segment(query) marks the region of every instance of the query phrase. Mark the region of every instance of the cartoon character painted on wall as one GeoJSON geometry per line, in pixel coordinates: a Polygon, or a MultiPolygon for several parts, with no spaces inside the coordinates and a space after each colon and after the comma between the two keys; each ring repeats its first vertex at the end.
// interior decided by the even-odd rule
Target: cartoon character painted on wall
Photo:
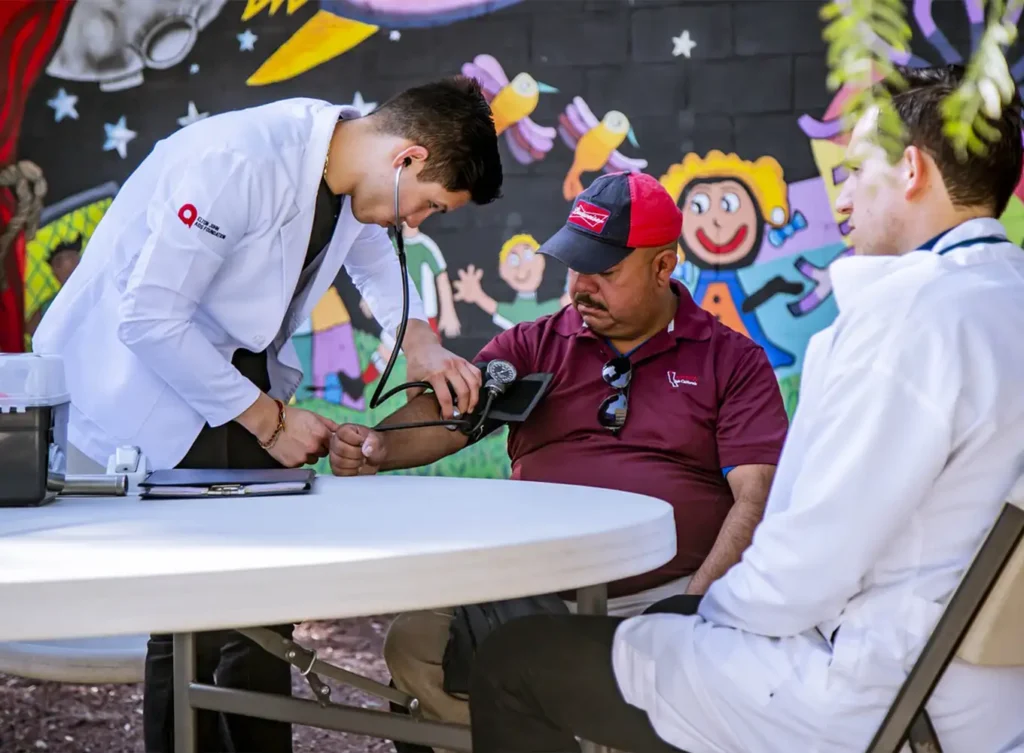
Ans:
{"type": "Polygon", "coordinates": [[[310,316],[292,336],[304,374],[295,396],[297,400],[316,398],[360,411],[365,409],[360,363],[350,315],[336,288],[333,284],[316,304],[310,316]]]}
{"type": "Polygon", "coordinates": [[[648,164],[646,160],[628,158],[617,150],[625,139],[635,147],[639,146],[628,116],[617,110],[608,111],[601,120],[597,119],[584,99],[577,95],[559,116],[558,132],[566,146],[573,151],[573,160],[563,182],[563,197],[570,202],[585,189],[581,179],[584,173],[600,171],[607,173],[623,171],[636,172],[644,170],[648,164]]]}
{"type": "Polygon", "coordinates": [[[517,234],[508,239],[503,245],[499,255],[499,276],[517,293],[513,302],[498,302],[484,291],[481,285],[483,271],[470,264],[466,269],[458,271],[458,278],[455,282],[455,300],[476,305],[491,316],[494,324],[503,329],[509,329],[520,322],[531,321],[559,310],[563,306],[562,297],[541,302],[537,300],[537,292],[543,279],[546,264],[545,257],[537,253],[539,244],[533,236],[528,234],[517,234]]]}
{"type": "Polygon", "coordinates": [[[703,158],[692,153],[670,168],[660,181],[676,199],[684,214],[680,248],[682,261],[675,274],[690,288],[695,301],[731,328],[748,336],[763,346],[774,369],[789,366],[795,362],[794,355],[778,347],[767,338],[755,310],[778,294],[799,294],[803,287],[780,276],[774,277],[756,291],[746,292],[737,273],[755,262],[767,226],[781,230],[790,223],[790,208],[782,168],[773,157],[762,157],[753,162],[741,159],[736,155],[713,150],[703,158]]]}
{"type": "Polygon", "coordinates": [[[411,228],[403,223],[403,233],[409,274],[422,299],[425,312],[433,330],[447,338],[454,338],[460,334],[461,326],[454,304],[453,292],[445,258],[435,241],[417,228],[411,228]]]}
{"type": "Polygon", "coordinates": [[[59,287],[43,300],[26,322],[26,330],[29,335],[33,334],[39,323],[54,300],[59,289],[63,287],[80,262],[83,249],[83,238],[78,234],[73,239],[60,243],[48,253],[46,261],[59,287]]]}
{"type": "Polygon", "coordinates": [[[557,93],[557,89],[537,80],[526,71],[521,71],[510,80],[498,60],[490,54],[476,55],[472,62],[463,65],[461,73],[478,80],[492,110],[496,133],[500,136],[504,135],[506,144],[513,157],[521,164],[528,164],[544,158],[553,147],[556,129],[535,123],[530,117],[539,103],[541,94],[557,93]]]}
{"type": "MultiPolygon", "coordinates": [[[[445,258],[435,241],[417,228],[412,228],[403,223],[403,235],[409,276],[420,297],[431,328],[435,333],[448,338],[455,338],[461,333],[461,326],[454,304],[454,296],[445,258]]],[[[368,385],[382,372],[391,356],[395,343],[394,334],[387,332],[379,331],[375,333],[380,340],[378,347],[371,355],[370,362],[362,373],[362,381],[368,385]]],[[[374,319],[367,303],[360,299],[360,309],[370,320],[374,319]]]]}

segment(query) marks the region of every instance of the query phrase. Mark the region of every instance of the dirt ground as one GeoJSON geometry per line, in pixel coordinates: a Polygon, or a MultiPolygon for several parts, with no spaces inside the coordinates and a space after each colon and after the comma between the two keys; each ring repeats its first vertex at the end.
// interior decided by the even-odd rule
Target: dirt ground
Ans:
{"type": "MultiPolygon", "coordinates": [[[[0,675],[0,753],[143,753],[142,728],[142,685],[81,686],[36,682],[0,675]]],[[[387,683],[388,674],[381,655],[384,636],[391,619],[387,616],[328,622],[304,623],[296,629],[296,641],[317,651],[321,659],[387,683]]],[[[294,727],[294,753],[394,753],[391,742],[306,727],[294,727]]],[[[332,701],[386,709],[387,702],[323,678],[332,688],[332,701]]],[[[293,669],[293,687],[296,696],[312,698],[309,686],[297,671],[293,669]]]]}

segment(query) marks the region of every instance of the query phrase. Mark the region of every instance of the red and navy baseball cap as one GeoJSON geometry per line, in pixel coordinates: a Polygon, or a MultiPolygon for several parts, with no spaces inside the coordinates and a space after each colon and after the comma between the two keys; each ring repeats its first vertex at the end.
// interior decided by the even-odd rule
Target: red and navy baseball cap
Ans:
{"type": "Polygon", "coordinates": [[[619,264],[636,248],[655,248],[677,242],[682,226],[682,213],[669,193],[655,178],[643,173],[621,172],[600,176],[576,198],[566,224],[540,247],[539,252],[557,259],[574,271],[583,274],[600,274],[619,264]]]}

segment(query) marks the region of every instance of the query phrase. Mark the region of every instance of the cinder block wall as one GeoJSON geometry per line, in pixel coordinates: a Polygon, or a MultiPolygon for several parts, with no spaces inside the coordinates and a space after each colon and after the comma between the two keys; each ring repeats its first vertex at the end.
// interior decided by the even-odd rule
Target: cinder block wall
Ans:
{"type": "MultiPolygon", "coordinates": [[[[835,192],[832,175],[842,141],[823,137],[834,95],[826,90],[820,0],[502,0],[466,0],[454,15],[436,12],[430,0],[380,0],[372,13],[345,0],[207,0],[200,2],[194,44],[183,46],[168,34],[150,53],[173,57],[171,66],[138,59],[126,43],[148,28],[174,29],[173,1],[152,12],[130,3],[113,19],[95,21],[87,5],[13,0],[3,4],[9,30],[35,19],[31,47],[16,46],[11,32],[0,37],[0,58],[8,62],[0,160],[29,159],[42,168],[49,186],[41,231],[23,252],[26,307],[29,317],[58,287],[46,257],[62,243],[87,240],[111,198],[154,144],[198,117],[287,97],[316,97],[371,108],[404,87],[464,70],[481,55],[491,55],[505,81],[525,72],[544,87],[528,124],[519,119],[502,135],[506,198],[495,204],[432,218],[421,229],[434,243],[418,242],[414,278],[427,301],[434,301],[446,345],[469,358],[503,327],[557,309],[565,288],[565,270],[533,253],[533,248],[563,224],[573,197],[564,187],[577,153],[574,133],[541,147],[533,159],[518,158],[508,143],[517,138],[544,144],[561,122],[589,110],[594,127],[610,110],[623,114],[638,146],[625,138],[607,164],[641,166],[678,196],[686,216],[677,274],[701,304],[763,344],[773,360],[789,406],[795,406],[805,341],[836,315],[828,278],[828,264],[849,250],[830,206],[835,192]],[[738,246],[748,251],[741,268],[722,271],[695,233],[713,216],[725,229],[715,243],[735,241],[739,227],[748,227],[738,246]],[[689,210],[686,197],[723,190],[731,180],[740,208],[728,214],[716,203],[703,218],[689,210]],[[712,281],[726,282],[732,300],[707,294],[712,281]],[[746,314],[741,305],[755,295],[760,303],[746,314]],[[314,58],[303,67],[297,50],[314,58]]],[[[295,341],[310,367],[300,398],[343,420],[376,421],[364,408],[374,385],[375,367],[387,354],[378,341],[379,328],[361,310],[358,295],[342,274],[336,291],[295,341]],[[317,349],[334,354],[323,374],[311,368],[317,349]],[[354,344],[359,359],[342,355],[338,343],[354,344]]],[[[970,52],[973,32],[961,0],[939,0],[930,7],[935,26],[961,55],[970,52]]],[[[484,475],[506,473],[500,438],[440,468],[439,472],[484,475]]],[[[915,55],[934,64],[943,61],[930,20],[913,18],[915,55]]],[[[1005,220],[1019,238],[1024,207],[1016,199],[1005,220]]],[[[599,172],[579,175],[586,186],[599,172]]]]}

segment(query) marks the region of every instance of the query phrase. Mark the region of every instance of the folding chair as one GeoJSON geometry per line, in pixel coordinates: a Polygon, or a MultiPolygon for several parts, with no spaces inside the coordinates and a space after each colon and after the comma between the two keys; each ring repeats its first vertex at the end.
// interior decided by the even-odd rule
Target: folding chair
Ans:
{"type": "Polygon", "coordinates": [[[1024,509],[1008,502],[1004,508],[955,592],[867,750],[867,753],[897,753],[907,741],[913,753],[941,753],[942,748],[924,707],[953,657],[974,665],[1006,667],[1024,665],[1024,543],[1024,509]]]}

